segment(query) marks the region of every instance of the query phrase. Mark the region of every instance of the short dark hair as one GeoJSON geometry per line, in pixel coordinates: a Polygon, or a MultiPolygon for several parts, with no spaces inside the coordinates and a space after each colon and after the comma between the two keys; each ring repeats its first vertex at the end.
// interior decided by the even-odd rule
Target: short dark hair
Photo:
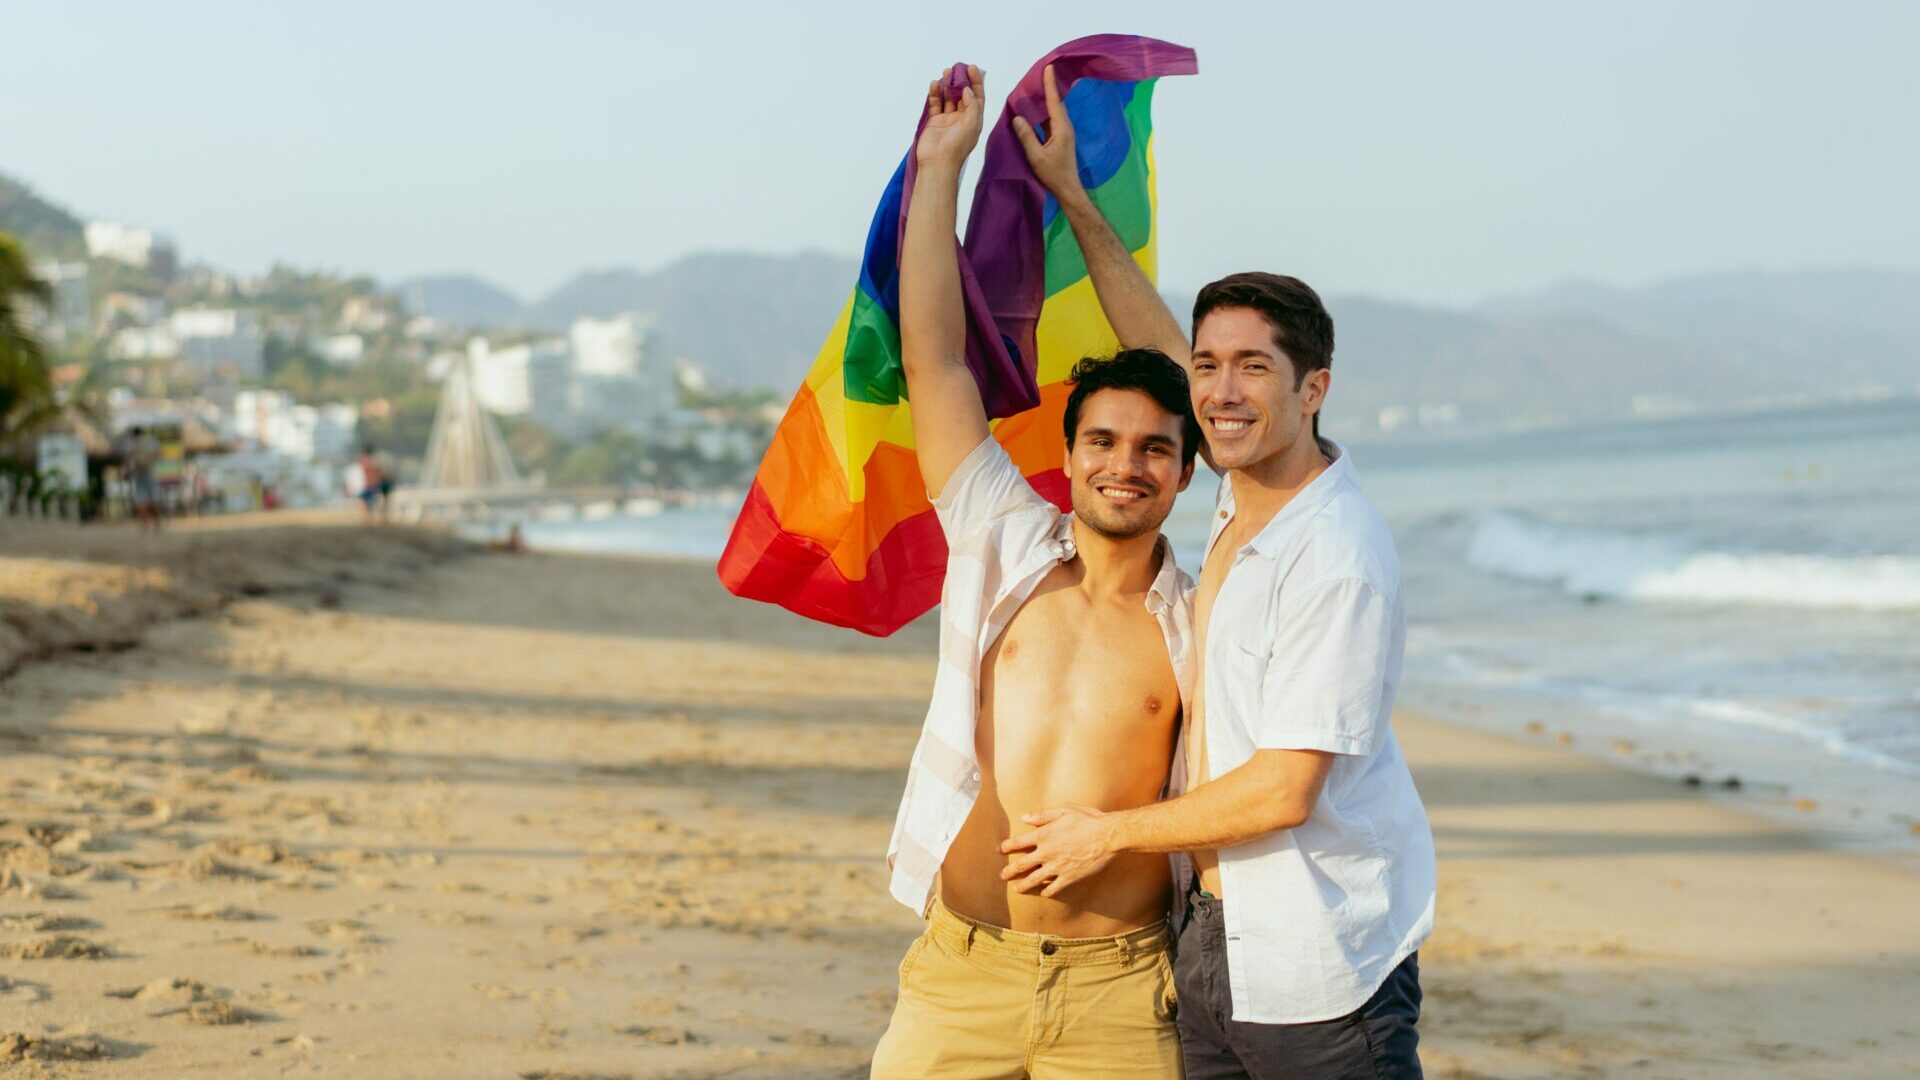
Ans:
{"type": "MultiPolygon", "coordinates": [[[[1296,392],[1310,372],[1330,368],[1335,339],[1333,320],[1316,292],[1304,282],[1294,277],[1256,271],[1232,274],[1206,285],[1196,296],[1191,326],[1195,336],[1204,317],[1221,308],[1242,308],[1254,311],[1266,318],[1272,327],[1274,342],[1293,364],[1296,392]]],[[[1313,430],[1317,438],[1319,415],[1315,413],[1313,430]]]]}
{"type": "Polygon", "coordinates": [[[1095,392],[1112,389],[1135,390],[1146,394],[1165,410],[1181,418],[1181,456],[1183,468],[1191,464],[1198,450],[1202,432],[1193,411],[1187,375],[1181,366],[1166,354],[1154,348],[1122,349],[1110,358],[1085,357],[1076,364],[1068,378],[1073,387],[1062,418],[1067,447],[1073,448],[1083,403],[1095,392]]]}

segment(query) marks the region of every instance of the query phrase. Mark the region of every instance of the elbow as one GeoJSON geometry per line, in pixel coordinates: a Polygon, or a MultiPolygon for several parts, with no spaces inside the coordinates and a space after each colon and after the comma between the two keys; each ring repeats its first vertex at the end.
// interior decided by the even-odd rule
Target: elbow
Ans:
{"type": "Polygon", "coordinates": [[[1276,800],[1276,804],[1270,810],[1266,824],[1268,833],[1296,828],[1306,822],[1311,815],[1311,804],[1302,804],[1297,800],[1284,799],[1276,800]]]}

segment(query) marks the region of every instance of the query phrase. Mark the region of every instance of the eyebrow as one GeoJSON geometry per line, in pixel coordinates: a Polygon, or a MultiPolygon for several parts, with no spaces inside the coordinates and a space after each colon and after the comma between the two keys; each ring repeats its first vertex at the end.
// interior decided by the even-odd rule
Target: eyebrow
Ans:
{"type": "MultiPolygon", "coordinates": [[[[1265,350],[1253,349],[1241,349],[1231,354],[1231,359],[1239,359],[1249,357],[1257,357],[1263,359],[1273,359],[1276,355],[1265,350]]],[[[1190,355],[1194,358],[1205,357],[1209,359],[1220,359],[1210,350],[1203,349],[1194,351],[1190,355]]]]}
{"type": "MultiPolygon", "coordinates": [[[[1140,437],[1140,441],[1148,443],[1173,447],[1178,445],[1171,437],[1162,434],[1152,433],[1140,437]]],[[[1103,427],[1087,428],[1080,437],[1094,437],[1103,436],[1116,439],[1116,434],[1113,430],[1103,427]]]]}

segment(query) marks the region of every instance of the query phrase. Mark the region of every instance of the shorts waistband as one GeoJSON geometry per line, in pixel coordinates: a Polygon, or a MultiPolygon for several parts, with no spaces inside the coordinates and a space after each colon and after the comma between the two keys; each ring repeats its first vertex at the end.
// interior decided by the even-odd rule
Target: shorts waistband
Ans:
{"type": "Polygon", "coordinates": [[[1011,930],[975,920],[948,909],[936,898],[932,901],[928,915],[928,933],[962,954],[977,951],[1059,965],[1129,962],[1133,957],[1170,949],[1170,928],[1165,918],[1122,935],[1075,938],[1011,930]]]}

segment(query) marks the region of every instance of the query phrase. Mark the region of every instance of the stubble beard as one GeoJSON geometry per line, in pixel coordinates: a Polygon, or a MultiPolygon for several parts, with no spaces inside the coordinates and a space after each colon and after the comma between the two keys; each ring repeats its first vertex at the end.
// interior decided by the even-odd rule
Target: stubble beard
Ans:
{"type": "MultiPolygon", "coordinates": [[[[1144,517],[1132,520],[1110,515],[1095,487],[1094,481],[1084,485],[1076,484],[1071,487],[1071,500],[1075,516],[1101,536],[1114,540],[1127,540],[1158,531],[1166,515],[1153,518],[1144,517]]],[[[1144,497],[1143,501],[1151,500],[1157,495],[1156,491],[1144,497]]]]}

